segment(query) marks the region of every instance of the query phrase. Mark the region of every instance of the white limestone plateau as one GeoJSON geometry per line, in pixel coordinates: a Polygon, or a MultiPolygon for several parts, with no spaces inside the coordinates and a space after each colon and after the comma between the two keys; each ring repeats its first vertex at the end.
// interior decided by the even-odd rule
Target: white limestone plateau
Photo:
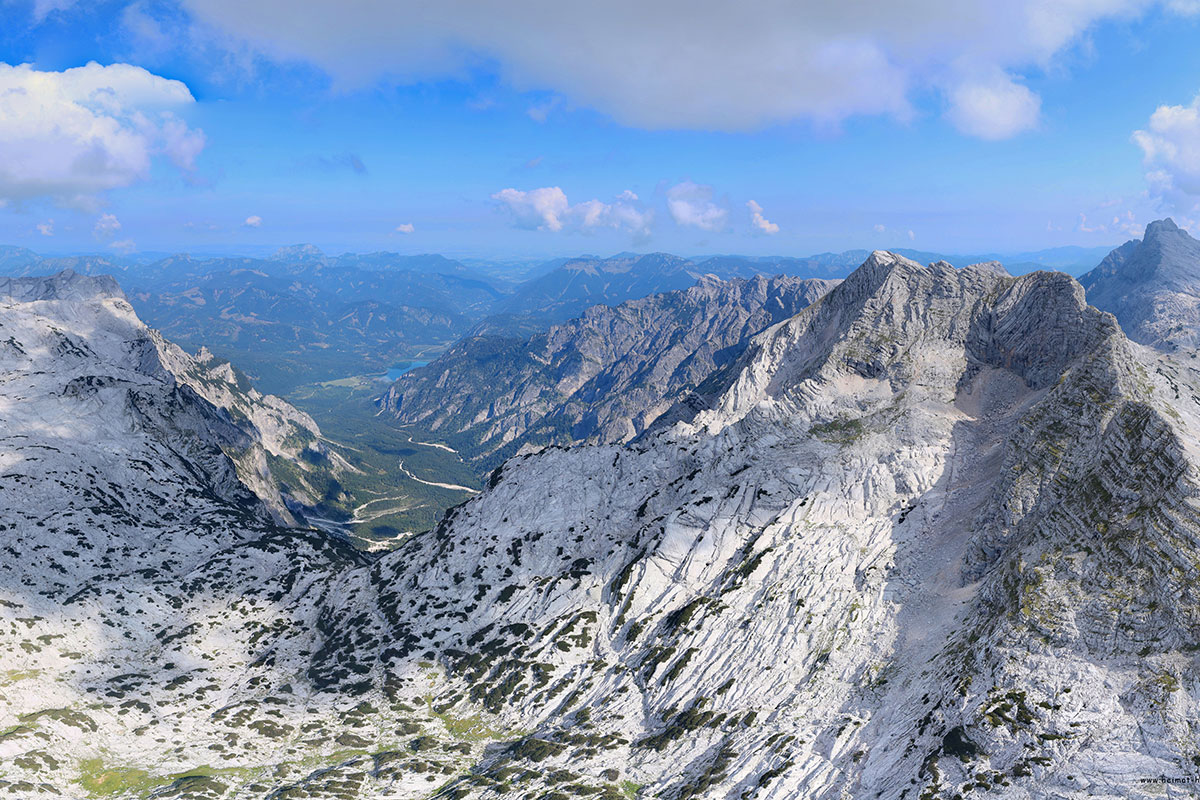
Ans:
{"type": "Polygon", "coordinates": [[[0,321],[0,537],[0,791],[14,797],[497,798],[1161,798],[1199,771],[1200,375],[1190,364],[1128,341],[1112,316],[1086,305],[1080,284],[1056,272],[1012,278],[994,266],[920,265],[880,251],[822,299],[755,336],[737,359],[712,373],[700,391],[631,443],[552,448],[507,461],[482,492],[395,551],[370,559],[321,532],[280,525],[221,448],[224,423],[210,397],[182,390],[157,343],[119,297],[67,276],[4,290],[0,321]]]}

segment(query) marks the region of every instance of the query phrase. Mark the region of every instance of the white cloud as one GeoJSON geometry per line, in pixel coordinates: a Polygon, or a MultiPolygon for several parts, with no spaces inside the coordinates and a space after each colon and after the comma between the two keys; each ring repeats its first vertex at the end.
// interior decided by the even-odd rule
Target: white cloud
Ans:
{"type": "Polygon", "coordinates": [[[885,233],[886,227],[882,224],[877,224],[873,226],[873,230],[877,233],[885,233]]]}
{"type": "Polygon", "coordinates": [[[1200,0],[923,0],[917,3],[831,3],[824,0],[749,0],[745,3],[695,3],[688,0],[612,0],[602,3],[546,3],[539,0],[424,2],[420,0],[357,0],[350,11],[342,0],[307,0],[298,15],[293,0],[181,0],[199,34],[249,47],[272,59],[310,61],[326,71],[341,85],[364,85],[381,78],[401,82],[464,77],[479,63],[496,63],[503,80],[519,89],[561,94],[570,104],[595,108],[626,124],[643,127],[742,130],[798,119],[832,123],[855,114],[911,115],[910,96],[930,90],[955,94],[953,118],[967,130],[995,138],[1004,130],[1025,130],[1038,99],[1012,77],[1049,67],[1056,56],[1079,42],[1101,20],[1136,16],[1157,5],[1178,13],[1197,12],[1200,0]]]}
{"type": "Polygon", "coordinates": [[[1186,205],[1194,201],[1189,198],[1200,197],[1200,94],[1188,105],[1160,106],[1151,115],[1146,129],[1135,131],[1131,138],[1143,151],[1147,179],[1152,193],[1176,205],[1186,205]]]}
{"type": "Polygon", "coordinates": [[[708,231],[715,232],[724,228],[729,212],[724,208],[712,202],[713,190],[711,186],[697,184],[690,181],[684,181],[668,189],[666,193],[668,209],[675,222],[682,226],[692,226],[708,231]]]}
{"type": "Polygon", "coordinates": [[[492,195],[492,199],[498,201],[506,207],[511,214],[517,227],[540,230],[561,231],[564,226],[563,220],[569,208],[568,198],[561,188],[556,186],[523,191],[512,188],[506,188],[492,195]]]}
{"type": "Polygon", "coordinates": [[[907,235],[910,241],[915,240],[915,234],[913,230],[907,230],[907,235]]]}
{"type": "Polygon", "coordinates": [[[117,217],[110,213],[105,213],[100,216],[95,223],[93,229],[93,233],[96,237],[105,239],[110,238],[121,228],[121,224],[117,217]]]}
{"type": "Polygon", "coordinates": [[[147,179],[154,156],[164,156],[181,169],[189,172],[205,143],[203,132],[190,128],[171,112],[195,103],[184,83],[159,77],[141,68],[125,64],[102,66],[94,62],[56,73],[0,63],[0,202],[50,198],[59,204],[95,209],[99,193],[147,179]]]}
{"type": "Polygon", "coordinates": [[[251,215],[246,218],[243,223],[244,227],[258,228],[261,227],[263,221],[261,217],[257,215],[251,215]]]}
{"type": "Polygon", "coordinates": [[[762,207],[755,201],[751,200],[746,203],[751,212],[752,223],[755,228],[761,232],[767,234],[773,234],[778,233],[780,229],[778,225],[766,219],[764,215],[762,207]]]}
{"type": "Polygon", "coordinates": [[[1144,225],[1137,223],[1135,215],[1132,211],[1128,210],[1123,214],[1114,215],[1109,222],[1090,222],[1085,213],[1080,213],[1080,218],[1076,230],[1082,233],[1118,233],[1134,237],[1141,237],[1144,232],[1144,225]]]}
{"type": "Polygon", "coordinates": [[[638,238],[648,236],[654,212],[640,208],[637,194],[627,190],[623,192],[610,204],[594,199],[571,205],[564,191],[556,186],[524,191],[508,188],[492,195],[492,199],[499,202],[511,216],[515,225],[521,228],[557,232],[565,230],[588,231],[603,228],[628,231],[638,238]]]}
{"type": "Polygon", "coordinates": [[[403,223],[396,226],[395,229],[396,232],[404,234],[410,234],[414,232],[416,227],[411,223],[403,223]]]}
{"type": "Polygon", "coordinates": [[[137,249],[136,243],[131,239],[113,241],[110,245],[110,247],[118,252],[125,254],[132,252],[137,249]]]}
{"type": "Polygon", "coordinates": [[[1025,86],[1015,82],[1010,76],[998,72],[985,80],[965,82],[949,90],[948,97],[951,105],[947,113],[948,118],[963,133],[987,140],[1006,139],[1036,127],[1040,111],[1041,99],[1025,86]]]}
{"type": "Polygon", "coordinates": [[[46,221],[36,224],[37,231],[43,236],[49,237],[54,235],[54,219],[50,219],[46,221]]]}

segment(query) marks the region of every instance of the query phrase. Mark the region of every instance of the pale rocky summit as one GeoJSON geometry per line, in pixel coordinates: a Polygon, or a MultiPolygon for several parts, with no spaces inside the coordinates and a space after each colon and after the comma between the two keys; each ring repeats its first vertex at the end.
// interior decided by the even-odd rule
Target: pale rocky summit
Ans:
{"type": "MultiPolygon", "coordinates": [[[[1013,278],[992,267],[925,266],[878,252],[813,305],[759,333],[689,401],[631,443],[555,448],[507,461],[485,492],[450,512],[439,526],[370,563],[323,535],[275,528],[197,425],[188,456],[161,433],[182,411],[129,418],[125,394],[104,387],[89,401],[105,422],[92,422],[59,387],[77,356],[47,333],[25,362],[6,362],[0,495],[10,559],[3,568],[0,787],[12,796],[339,798],[955,798],[1153,798],[1168,792],[1156,777],[1185,780],[1197,771],[1200,608],[1200,373],[1126,339],[1112,317],[1086,305],[1081,285],[1055,272],[1013,278]]],[[[116,356],[129,338],[99,325],[71,343],[116,356]]],[[[55,313],[96,316],[88,302],[55,313]]]]}
{"type": "Polygon", "coordinates": [[[522,446],[564,445],[583,441],[624,442],[645,431],[663,412],[706,380],[712,372],[736,360],[752,335],[792,316],[824,294],[836,282],[785,277],[721,280],[707,275],[695,286],[610,306],[593,306],[579,317],[526,340],[501,337],[477,337],[465,339],[432,364],[403,375],[380,400],[381,407],[401,422],[450,440],[469,457],[481,460],[514,453],[522,446]]]}
{"type": "MultiPolygon", "coordinates": [[[[233,462],[239,479],[262,499],[276,521],[291,525],[304,520],[304,511],[320,501],[306,474],[314,471],[311,461],[321,461],[322,469],[340,471],[352,468],[320,442],[321,433],[313,418],[277,397],[260,393],[231,364],[214,358],[205,348],[193,357],[138,320],[117,282],[108,276],[84,276],[68,270],[45,278],[0,278],[0,299],[15,303],[8,325],[28,324],[27,336],[45,335],[42,327],[73,341],[82,341],[81,350],[97,370],[133,368],[144,371],[186,393],[189,389],[212,405],[218,419],[209,425],[210,437],[233,462]],[[128,338],[122,347],[94,353],[87,344],[96,328],[111,328],[114,335],[128,338]],[[69,332],[61,321],[83,316],[84,321],[69,332]],[[135,366],[127,362],[133,356],[140,359],[135,366]]],[[[85,377],[93,383],[109,378],[99,374],[85,377]]]]}
{"type": "Polygon", "coordinates": [[[1111,252],[1095,269],[1080,278],[1086,290],[1088,302],[1100,309],[1113,313],[1129,337],[1138,342],[1162,348],[1195,350],[1200,344],[1200,244],[1170,218],[1149,223],[1142,240],[1132,240],[1111,252]]]}
{"type": "Polygon", "coordinates": [[[1085,305],[1081,286],[1063,274],[1037,273],[1014,280],[991,268],[926,267],[881,252],[812,307],[760,334],[699,413],[631,446],[558,450],[509,462],[483,496],[452,512],[441,527],[339,583],[329,637],[314,667],[325,681],[348,669],[405,692],[434,690],[434,702],[459,707],[470,699],[527,736],[492,755],[453,788],[456,795],[523,796],[631,780],[649,797],[953,797],[971,791],[1009,797],[1153,796],[1143,778],[1189,775],[1200,752],[1190,728],[1197,674],[1190,646],[1200,621],[1195,472],[1196,417],[1175,396],[1195,397],[1194,374],[1127,342],[1112,318],[1085,305]],[[422,657],[439,666],[435,681],[411,664],[422,657]]]}

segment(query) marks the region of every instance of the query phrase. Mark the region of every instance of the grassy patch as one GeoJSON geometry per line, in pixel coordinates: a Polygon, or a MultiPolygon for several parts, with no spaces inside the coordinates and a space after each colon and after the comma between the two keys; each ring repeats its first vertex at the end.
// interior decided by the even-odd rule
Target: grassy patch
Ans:
{"type": "Polygon", "coordinates": [[[108,765],[100,757],[79,762],[79,785],[92,797],[104,797],[146,792],[164,783],[163,779],[152,776],[146,770],[108,765]]]}
{"type": "Polygon", "coordinates": [[[844,417],[840,417],[831,421],[814,425],[810,430],[810,434],[825,441],[840,444],[848,444],[862,437],[865,432],[865,428],[861,420],[844,417]]]}

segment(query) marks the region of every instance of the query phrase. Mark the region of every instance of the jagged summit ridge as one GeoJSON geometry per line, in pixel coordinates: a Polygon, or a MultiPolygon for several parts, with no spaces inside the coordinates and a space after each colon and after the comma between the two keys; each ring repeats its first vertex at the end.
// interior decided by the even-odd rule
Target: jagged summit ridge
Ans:
{"type": "Polygon", "coordinates": [[[28,302],[42,300],[70,300],[78,302],[101,298],[117,298],[125,300],[125,296],[115,279],[107,275],[82,275],[68,269],[52,275],[44,277],[18,277],[0,278],[0,296],[19,302],[28,302]]]}
{"type": "Polygon", "coordinates": [[[683,409],[664,416],[664,421],[683,419],[700,407],[708,408],[694,422],[714,430],[739,419],[759,404],[779,405],[781,413],[819,413],[831,417],[854,409],[820,409],[810,404],[798,409],[787,397],[810,376],[823,376],[826,382],[846,382],[845,367],[850,364],[856,380],[887,380],[893,386],[924,383],[923,369],[941,367],[902,358],[925,339],[939,340],[956,351],[949,358],[962,359],[974,369],[1001,363],[1035,385],[1056,378],[1082,347],[1094,344],[1096,332],[1085,342],[1076,342],[1078,331],[1092,331],[1098,323],[1091,321],[1080,285],[1062,273],[1033,273],[1017,279],[987,263],[956,269],[943,261],[924,266],[898,255],[878,250],[853,274],[810,307],[758,335],[739,361],[715,376],[683,409]]]}
{"type": "Polygon", "coordinates": [[[1095,269],[1080,278],[1090,303],[1114,314],[1127,334],[1133,339],[1144,344],[1171,349],[1196,347],[1200,328],[1200,243],[1168,218],[1148,224],[1143,239],[1129,241],[1111,252],[1095,269]]]}
{"type": "MultiPolygon", "coordinates": [[[[6,669],[36,670],[16,712],[50,739],[24,733],[0,740],[20,760],[0,781],[46,781],[44,755],[71,763],[60,775],[83,775],[87,763],[140,771],[158,796],[267,797],[535,798],[554,793],[605,798],[778,798],[1133,797],[1162,796],[1148,776],[1186,776],[1200,753],[1193,728],[1200,673],[1189,647],[1200,633],[1199,398],[1197,372],[1127,340],[1111,316],[1088,306],[1074,280],[1048,272],[1013,278],[988,268],[927,267],[879,253],[858,273],[814,304],[769,327],[709,380],[712,402],[623,444],[553,448],[508,460],[481,494],[450,512],[438,527],[369,564],[338,551],[326,538],[225,520],[187,536],[187,520],[169,520],[172,547],[213,539],[229,546],[129,572],[95,570],[86,609],[106,622],[60,641],[37,638],[87,616],[75,606],[22,593],[18,609],[0,604],[6,669]],[[96,728],[80,738],[68,721],[96,728]]],[[[96,564],[92,553],[71,547],[69,524],[94,536],[91,522],[42,520],[64,543],[6,566],[34,587],[47,555],[64,564],[96,564]]],[[[159,488],[130,469],[111,472],[114,488],[152,509],[159,488]]],[[[25,468],[1,474],[0,492],[26,491],[17,478],[25,468]]],[[[64,494],[91,478],[69,475],[64,494]]],[[[204,494],[214,511],[234,507],[204,494]]]]}
{"type": "MultiPolygon", "coordinates": [[[[218,446],[232,460],[239,479],[263,500],[277,521],[293,525],[303,508],[317,502],[304,485],[292,478],[285,484],[273,472],[267,458],[274,457],[296,465],[301,476],[305,467],[299,456],[306,447],[320,448],[320,431],[312,418],[278,398],[260,394],[227,363],[191,356],[140,321],[113,277],[82,275],[69,270],[46,277],[11,278],[0,281],[0,305],[5,305],[9,333],[0,347],[0,354],[9,373],[47,374],[40,382],[63,383],[66,391],[84,396],[101,394],[104,387],[128,386],[130,414],[144,416],[148,424],[159,424],[156,414],[139,411],[139,402],[180,409],[181,417],[194,417],[185,443],[196,436],[218,446]]],[[[93,440],[79,431],[84,443],[93,440]]]]}
{"type": "Polygon", "coordinates": [[[631,447],[584,447],[510,460],[485,493],[451,513],[441,527],[341,584],[334,626],[347,625],[364,606],[380,611],[328,645],[314,668],[328,681],[349,661],[381,680],[418,681],[410,660],[436,658],[446,678],[438,697],[470,696],[509,725],[536,732],[521,745],[498,753],[457,785],[468,795],[492,796],[498,776],[538,765],[533,782],[551,765],[599,779],[611,768],[668,796],[950,797],[982,783],[1001,796],[1145,796],[1139,777],[1186,769],[1193,750],[1185,732],[1191,693],[1166,711],[1149,741],[1142,721],[1163,699],[1158,676],[1177,686],[1194,678],[1175,648],[1191,634],[1194,598],[1186,595],[1187,614],[1161,610],[1177,579],[1155,579],[1173,558],[1192,564],[1197,538],[1195,467],[1176,443],[1197,437],[1196,415],[1174,411],[1168,399],[1196,376],[1129,344],[1111,316],[1086,305],[1080,285],[1066,275],[1041,272],[1015,279],[990,268],[925,267],[881,252],[818,303],[764,332],[720,380],[715,402],[696,416],[645,434],[631,447]],[[1134,574],[1152,582],[1138,590],[1146,624],[1122,617],[1134,574]],[[353,638],[379,639],[377,655],[348,645],[353,638]],[[1147,536],[1151,550],[1127,550],[1129,535],[1147,536]],[[1141,495],[1156,504],[1142,507],[1111,501],[1141,495]]]}
{"type": "Polygon", "coordinates": [[[495,337],[469,337],[433,363],[403,375],[380,400],[381,407],[404,425],[414,425],[455,445],[460,451],[472,447],[478,459],[496,458],[526,447],[594,440],[620,443],[643,432],[680,397],[737,357],[750,336],[777,321],[788,318],[824,294],[835,282],[762,276],[724,281],[709,276],[687,290],[665,293],[611,307],[600,305],[585,310],[580,317],[526,340],[495,337]]]}

